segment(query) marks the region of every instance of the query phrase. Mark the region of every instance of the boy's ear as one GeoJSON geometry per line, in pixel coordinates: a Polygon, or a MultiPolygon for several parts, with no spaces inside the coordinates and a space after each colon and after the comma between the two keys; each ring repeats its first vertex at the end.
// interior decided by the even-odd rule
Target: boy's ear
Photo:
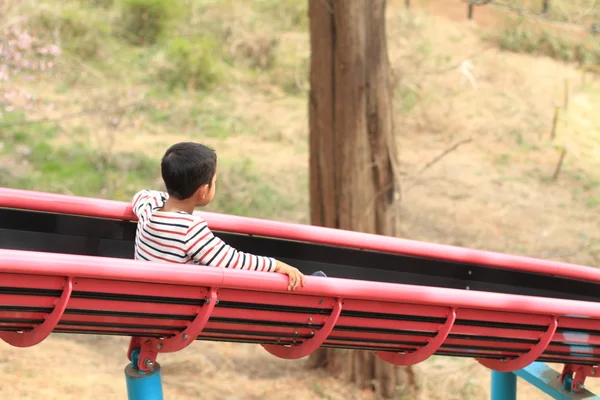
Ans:
{"type": "Polygon", "coordinates": [[[207,196],[209,192],[209,185],[205,184],[204,184],[200,186],[197,193],[200,200],[204,200],[207,196]]]}

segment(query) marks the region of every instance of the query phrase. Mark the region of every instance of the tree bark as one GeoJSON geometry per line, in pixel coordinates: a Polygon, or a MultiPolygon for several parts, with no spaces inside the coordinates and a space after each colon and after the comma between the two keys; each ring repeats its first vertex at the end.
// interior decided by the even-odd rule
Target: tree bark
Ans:
{"type": "MultiPolygon", "coordinates": [[[[316,225],[393,236],[398,235],[400,188],[397,179],[397,149],[394,134],[392,99],[385,21],[386,0],[309,0],[309,10],[311,41],[311,53],[309,117],[310,135],[310,183],[311,224],[316,225]]],[[[356,383],[362,388],[374,388],[383,397],[392,397],[400,385],[408,381],[401,376],[407,373],[409,386],[415,389],[414,376],[411,368],[398,368],[382,361],[371,352],[321,349],[310,356],[309,365],[313,367],[326,367],[331,374],[356,383]]]]}

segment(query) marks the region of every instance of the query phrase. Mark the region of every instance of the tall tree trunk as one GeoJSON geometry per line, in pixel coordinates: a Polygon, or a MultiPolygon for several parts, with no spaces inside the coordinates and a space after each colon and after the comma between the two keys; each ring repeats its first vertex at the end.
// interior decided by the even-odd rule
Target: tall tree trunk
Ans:
{"type": "MultiPolygon", "coordinates": [[[[315,225],[394,236],[398,234],[400,188],[397,182],[396,157],[389,63],[386,43],[385,12],[386,0],[309,0],[309,9],[311,40],[311,89],[309,107],[310,141],[311,223],[315,225]]],[[[408,381],[410,387],[415,387],[412,369],[396,367],[382,361],[371,352],[320,349],[309,358],[309,365],[313,367],[326,367],[331,374],[356,383],[363,388],[371,387],[385,397],[392,397],[398,386],[408,381]]]]}

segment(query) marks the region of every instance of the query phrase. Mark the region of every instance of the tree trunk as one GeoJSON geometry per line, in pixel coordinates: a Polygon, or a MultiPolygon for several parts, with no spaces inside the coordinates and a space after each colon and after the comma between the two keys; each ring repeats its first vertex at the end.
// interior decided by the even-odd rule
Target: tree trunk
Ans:
{"type": "MultiPolygon", "coordinates": [[[[311,40],[311,89],[309,107],[310,140],[311,224],[316,225],[393,236],[398,234],[400,190],[397,179],[392,100],[385,22],[385,0],[309,0],[309,9],[311,40]]],[[[398,368],[382,361],[371,352],[320,349],[309,358],[309,365],[313,367],[326,367],[331,374],[356,383],[362,388],[373,388],[385,397],[392,397],[398,386],[405,382],[401,374],[408,374],[409,385],[414,388],[414,376],[411,368],[398,368]]]]}

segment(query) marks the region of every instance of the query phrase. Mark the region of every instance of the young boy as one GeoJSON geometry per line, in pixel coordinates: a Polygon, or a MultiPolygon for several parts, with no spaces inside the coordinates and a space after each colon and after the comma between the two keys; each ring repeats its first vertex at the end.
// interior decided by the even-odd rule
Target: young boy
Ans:
{"type": "Polygon", "coordinates": [[[299,270],[275,259],[241,252],[231,247],[215,236],[201,217],[193,214],[194,208],[198,206],[206,206],[213,198],[215,194],[217,158],[213,150],[201,144],[189,142],[183,142],[171,146],[162,158],[161,173],[168,193],[151,190],[142,190],[133,197],[133,211],[138,218],[135,245],[135,260],[196,264],[226,268],[283,273],[289,276],[288,290],[294,290],[300,285],[305,286],[305,277],[299,270]]]}

